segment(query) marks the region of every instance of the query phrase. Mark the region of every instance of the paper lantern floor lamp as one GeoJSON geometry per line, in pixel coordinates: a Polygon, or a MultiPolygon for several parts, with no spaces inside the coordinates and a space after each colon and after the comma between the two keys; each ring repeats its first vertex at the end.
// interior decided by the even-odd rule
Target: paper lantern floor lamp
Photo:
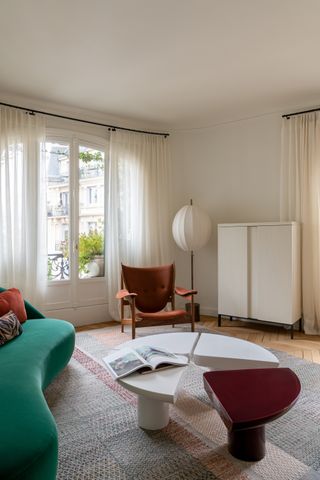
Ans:
{"type": "Polygon", "coordinates": [[[174,239],[177,244],[182,250],[190,252],[191,284],[191,289],[194,289],[194,251],[195,251],[203,247],[209,240],[211,233],[211,220],[208,214],[195,205],[194,206],[191,198],[190,205],[184,205],[176,214],[172,226],[172,231],[174,239]]]}

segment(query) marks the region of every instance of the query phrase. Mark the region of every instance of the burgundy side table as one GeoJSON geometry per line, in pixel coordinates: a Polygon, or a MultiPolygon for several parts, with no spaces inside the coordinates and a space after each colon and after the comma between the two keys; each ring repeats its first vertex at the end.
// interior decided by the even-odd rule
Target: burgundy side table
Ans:
{"type": "Polygon", "coordinates": [[[247,461],[259,461],[265,456],[265,424],[272,421],[286,413],[297,401],[301,388],[300,381],[294,372],[287,368],[267,368],[265,369],[235,370],[208,372],[204,374],[204,387],[215,409],[216,409],[228,430],[228,450],[234,457],[247,461]]]}

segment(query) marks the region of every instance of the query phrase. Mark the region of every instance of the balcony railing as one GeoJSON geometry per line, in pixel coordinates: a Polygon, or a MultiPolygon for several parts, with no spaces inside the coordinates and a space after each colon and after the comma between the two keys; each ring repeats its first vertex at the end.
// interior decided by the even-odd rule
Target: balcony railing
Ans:
{"type": "Polygon", "coordinates": [[[80,178],[82,179],[86,178],[90,178],[103,177],[104,173],[103,169],[101,167],[97,166],[91,168],[85,167],[80,167],[80,178]]]}
{"type": "Polygon", "coordinates": [[[48,208],[47,213],[48,217],[65,216],[66,216],[69,214],[69,210],[68,205],[64,206],[52,206],[48,208]]]}
{"type": "Polygon", "coordinates": [[[64,280],[69,279],[69,259],[61,253],[56,253],[52,254],[48,254],[48,280],[64,280]]]}
{"type": "MultiPolygon", "coordinates": [[[[57,280],[69,280],[70,276],[70,262],[68,257],[65,257],[63,253],[53,253],[48,255],[48,265],[47,276],[48,280],[52,281],[57,280]]],[[[93,258],[93,260],[89,261],[82,269],[80,264],[79,267],[79,278],[104,277],[104,255],[98,255],[93,258]]]]}

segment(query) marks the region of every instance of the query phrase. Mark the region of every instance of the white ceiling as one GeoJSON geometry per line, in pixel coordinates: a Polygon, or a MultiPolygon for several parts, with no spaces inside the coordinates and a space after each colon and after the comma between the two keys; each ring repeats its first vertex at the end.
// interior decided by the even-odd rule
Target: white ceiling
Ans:
{"type": "Polygon", "coordinates": [[[319,59],[320,39],[320,0],[24,0],[0,0],[0,94],[14,94],[57,103],[139,120],[147,125],[156,124],[170,128],[199,127],[251,116],[320,104],[320,63],[319,59]]]}

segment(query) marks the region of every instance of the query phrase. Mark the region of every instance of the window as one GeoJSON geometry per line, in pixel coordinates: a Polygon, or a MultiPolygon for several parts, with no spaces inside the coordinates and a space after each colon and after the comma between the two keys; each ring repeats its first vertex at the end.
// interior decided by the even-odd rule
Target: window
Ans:
{"type": "Polygon", "coordinates": [[[79,200],[79,255],[78,259],[79,267],[79,277],[84,278],[104,275],[104,195],[98,196],[98,190],[104,192],[105,164],[105,156],[103,151],[90,148],[86,146],[79,146],[79,189],[80,193],[79,200]],[[85,191],[86,191],[87,203],[81,202],[85,191]],[[95,228],[88,228],[89,224],[95,224],[95,228]],[[94,204],[94,210],[91,209],[94,204]]]}
{"type": "Polygon", "coordinates": [[[88,197],[88,203],[89,205],[94,204],[96,204],[98,200],[98,191],[96,186],[90,186],[92,187],[87,187],[88,197]]]}
{"type": "Polygon", "coordinates": [[[88,231],[92,230],[96,230],[97,228],[97,222],[93,222],[92,221],[88,222],[88,231]]]}
{"type": "Polygon", "coordinates": [[[46,149],[47,189],[47,241],[48,263],[48,280],[64,280],[69,279],[70,274],[69,267],[69,253],[70,249],[69,238],[69,197],[70,179],[69,175],[70,167],[70,146],[66,144],[51,142],[46,142],[46,149]]]}
{"type": "Polygon", "coordinates": [[[70,280],[77,278],[81,280],[104,276],[104,265],[105,185],[105,154],[104,149],[94,148],[88,144],[79,142],[76,138],[72,138],[68,141],[46,141],[47,196],[47,228],[48,280],[53,281],[70,280]]]}
{"type": "Polygon", "coordinates": [[[64,215],[66,215],[70,212],[68,212],[69,200],[69,192],[65,191],[64,191],[60,193],[60,204],[61,210],[64,215]]]}

